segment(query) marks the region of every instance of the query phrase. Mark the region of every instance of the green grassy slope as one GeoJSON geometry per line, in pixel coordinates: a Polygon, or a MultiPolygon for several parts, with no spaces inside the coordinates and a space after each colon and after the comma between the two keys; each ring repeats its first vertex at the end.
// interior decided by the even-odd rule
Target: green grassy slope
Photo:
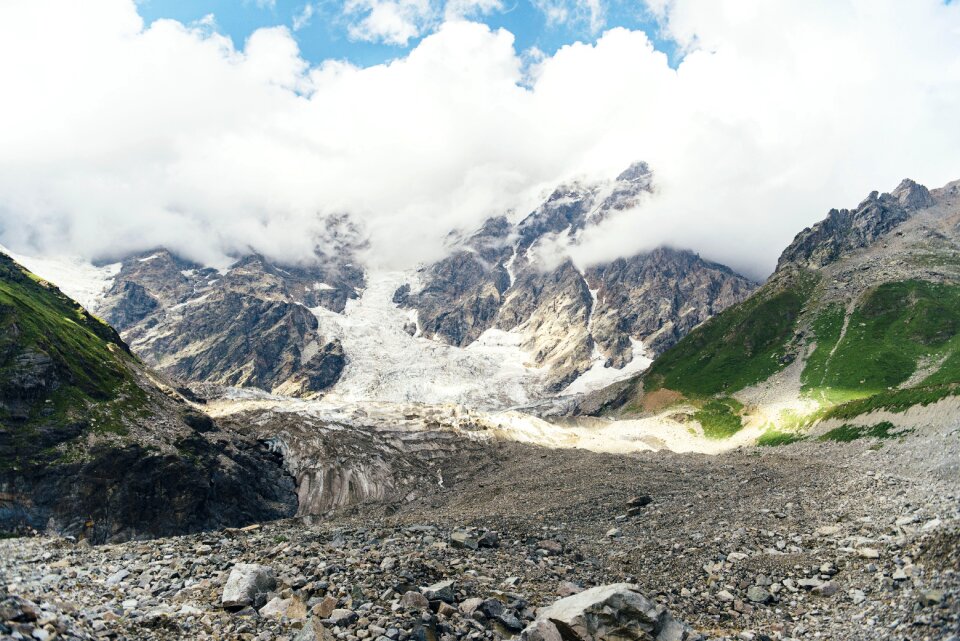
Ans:
{"type": "Polygon", "coordinates": [[[839,305],[820,314],[814,324],[818,347],[807,363],[802,379],[805,389],[828,388],[862,396],[875,394],[904,383],[924,361],[935,364],[946,358],[928,382],[952,382],[960,380],[960,332],[960,287],[916,281],[883,284],[867,294],[850,316],[846,333],[838,343],[844,311],[839,305]]]}
{"type": "Polygon", "coordinates": [[[678,391],[689,397],[706,396],[732,392],[764,380],[788,364],[788,345],[794,334],[796,322],[820,277],[812,272],[801,272],[783,283],[765,286],[747,300],[726,310],[694,330],[654,362],[645,377],[645,390],[650,391],[662,388],[678,391]]]}
{"type": "Polygon", "coordinates": [[[138,386],[130,366],[134,360],[116,332],[56,289],[25,270],[5,255],[0,254],[0,425],[16,438],[29,438],[34,426],[57,427],[77,422],[100,431],[123,432],[123,418],[132,412],[141,412],[146,401],[145,392],[138,386]]]}
{"type": "MultiPolygon", "coordinates": [[[[812,348],[801,373],[802,393],[822,406],[818,412],[801,418],[791,430],[820,418],[849,419],[880,408],[900,413],[917,404],[928,404],[960,392],[960,285],[911,280],[881,284],[863,295],[850,312],[839,302],[819,308],[815,299],[819,275],[801,271],[763,287],[754,296],[703,324],[656,360],[643,377],[643,394],[665,388],[680,393],[698,409],[694,416],[714,438],[729,435],[739,429],[739,411],[725,411],[732,393],[769,378],[806,349],[800,338],[812,348]]],[[[623,408],[641,408],[639,386],[634,384],[623,408]]]]}

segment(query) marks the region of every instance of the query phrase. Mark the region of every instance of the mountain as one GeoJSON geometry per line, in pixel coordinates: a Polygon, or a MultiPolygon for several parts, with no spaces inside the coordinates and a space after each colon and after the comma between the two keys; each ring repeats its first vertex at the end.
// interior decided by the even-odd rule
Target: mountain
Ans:
{"type": "Polygon", "coordinates": [[[645,374],[592,400],[606,414],[654,412],[692,402],[693,415],[713,423],[726,421],[734,430],[763,414],[780,426],[807,426],[819,420],[825,426],[881,408],[895,413],[960,393],[960,180],[934,191],[906,179],[892,193],[872,193],[854,209],[831,210],[824,220],[800,232],[780,257],[776,271],[756,293],[695,329],[656,360],[645,374]],[[777,417],[765,405],[789,412],[777,417]]]}
{"type": "Polygon", "coordinates": [[[142,365],[112,328],[93,316],[51,284],[31,274],[7,256],[0,253],[0,509],[0,530],[7,532],[28,528],[88,536],[93,542],[176,533],[290,515],[297,509],[292,480],[283,472],[278,457],[257,441],[223,428],[193,409],[178,393],[142,365]]]}
{"type": "Polygon", "coordinates": [[[350,265],[319,263],[310,267],[276,266],[257,254],[244,257],[222,273],[186,261],[163,249],[125,258],[96,311],[117,328],[137,355],[166,374],[187,381],[258,387],[278,394],[301,395],[324,390],[336,383],[346,363],[342,344],[319,333],[317,320],[307,307],[321,307],[341,312],[348,299],[357,297],[357,288],[363,285],[363,271],[350,265]]]}
{"type": "Polygon", "coordinates": [[[756,284],[725,267],[705,260],[692,252],[664,247],[580,271],[569,259],[552,260],[549,248],[577,242],[582,231],[617,213],[640,205],[653,189],[653,175],[645,163],[635,163],[612,181],[591,184],[575,183],[558,187],[539,208],[513,226],[504,216],[490,219],[476,232],[459,243],[448,257],[422,270],[417,288],[407,284],[395,293],[395,302],[416,312],[416,333],[461,347],[470,344],[491,328],[517,333],[536,366],[548,369],[548,386],[558,392],[592,368],[616,371],[649,352],[658,354],[709,317],[747,297],[756,284]]]}
{"type": "Polygon", "coordinates": [[[415,272],[367,272],[360,266],[363,244],[345,216],[330,220],[330,245],[309,264],[286,265],[256,254],[245,255],[221,271],[192,262],[163,247],[140,253],[100,268],[42,259],[36,265],[49,280],[68,282],[96,313],[113,325],[138,357],[161,373],[186,383],[256,388],[278,395],[304,397],[326,394],[348,400],[455,402],[484,407],[525,405],[559,393],[572,394],[630,376],[704,320],[744,298],[756,287],[751,281],[690,251],[665,247],[580,270],[564,255],[563,246],[577,243],[586,229],[641,204],[653,192],[653,175],[645,163],[634,163],[613,180],[569,183],[556,188],[537,209],[515,223],[505,216],[493,217],[471,234],[457,237],[446,257],[415,272]]]}

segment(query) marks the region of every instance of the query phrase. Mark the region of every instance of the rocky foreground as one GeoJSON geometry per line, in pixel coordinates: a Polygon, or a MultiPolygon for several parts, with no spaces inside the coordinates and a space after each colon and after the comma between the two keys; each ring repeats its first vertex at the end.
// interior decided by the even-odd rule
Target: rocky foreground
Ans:
{"type": "Polygon", "coordinates": [[[13,639],[232,639],[259,640],[370,639],[378,641],[527,638],[545,641],[606,638],[669,639],[956,639],[960,625],[960,490],[959,485],[960,441],[956,427],[943,427],[897,440],[799,444],[777,448],[743,449],[717,457],[653,453],[619,456],[572,450],[550,450],[508,443],[495,444],[484,466],[473,460],[449,461],[448,483],[410,502],[371,502],[323,515],[179,537],[92,547],[83,542],[41,536],[0,541],[0,632],[13,639]]]}

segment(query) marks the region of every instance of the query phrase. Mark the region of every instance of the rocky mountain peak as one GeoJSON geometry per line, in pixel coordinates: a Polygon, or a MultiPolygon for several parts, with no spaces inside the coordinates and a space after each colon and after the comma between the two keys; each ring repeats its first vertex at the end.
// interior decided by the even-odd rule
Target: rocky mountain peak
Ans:
{"type": "Polygon", "coordinates": [[[653,175],[647,163],[640,161],[632,164],[614,179],[589,183],[575,182],[563,185],[554,190],[541,206],[521,221],[517,226],[520,239],[519,248],[525,250],[547,235],[565,233],[574,238],[586,226],[602,221],[611,211],[618,211],[636,207],[642,194],[653,192],[653,175]]]}
{"type": "Polygon", "coordinates": [[[905,209],[912,210],[922,209],[934,205],[934,200],[928,189],[924,186],[917,183],[911,179],[907,178],[902,181],[891,193],[905,209]]]}
{"type": "Polygon", "coordinates": [[[854,209],[831,209],[825,219],[800,232],[782,254],[778,262],[777,272],[792,267],[818,269],[837,260],[849,252],[869,246],[879,238],[911,217],[914,212],[932,206],[935,202],[927,188],[906,178],[892,193],[881,193],[874,191],[854,209]]]}
{"type": "Polygon", "coordinates": [[[553,389],[561,389],[597,362],[621,369],[634,358],[634,341],[645,341],[657,351],[670,346],[690,329],[718,311],[745,298],[757,285],[726,268],[701,259],[694,253],[665,247],[593,267],[583,273],[568,259],[552,267],[540,263],[530,248],[552,236],[565,234],[575,243],[579,231],[602,220],[611,212],[635,207],[653,188],[652,172],[646,162],[633,163],[613,180],[589,184],[575,183],[560,186],[536,209],[513,228],[505,217],[491,218],[450,256],[423,269],[419,292],[409,285],[397,291],[393,301],[416,312],[421,334],[464,347],[492,328],[521,334],[522,344],[537,366],[548,368],[553,389]]]}

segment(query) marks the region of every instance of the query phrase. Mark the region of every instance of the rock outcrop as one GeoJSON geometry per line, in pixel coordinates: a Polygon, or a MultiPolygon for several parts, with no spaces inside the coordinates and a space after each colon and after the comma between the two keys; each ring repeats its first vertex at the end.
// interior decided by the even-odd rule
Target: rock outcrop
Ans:
{"type": "Polygon", "coordinates": [[[290,515],[297,509],[292,481],[264,443],[222,428],[190,407],[186,401],[142,367],[113,329],[96,319],[48,283],[38,280],[0,253],[0,446],[0,532],[30,529],[83,536],[95,542],[178,533],[290,515]]]}
{"type": "Polygon", "coordinates": [[[280,267],[257,255],[246,256],[223,273],[182,260],[165,249],[126,258],[113,284],[97,311],[117,327],[139,357],[168,374],[186,381],[257,387],[272,392],[293,395],[307,395],[328,389],[338,380],[346,361],[342,344],[319,333],[317,319],[307,308],[320,307],[339,312],[363,283],[363,272],[348,264],[280,267]]]}
{"type": "Polygon", "coordinates": [[[893,192],[880,194],[875,190],[854,209],[831,209],[824,220],[800,232],[781,255],[777,267],[778,271],[790,266],[817,269],[836,261],[849,252],[869,246],[882,236],[908,219],[913,212],[931,206],[934,202],[928,189],[909,179],[904,179],[893,192]]]}

